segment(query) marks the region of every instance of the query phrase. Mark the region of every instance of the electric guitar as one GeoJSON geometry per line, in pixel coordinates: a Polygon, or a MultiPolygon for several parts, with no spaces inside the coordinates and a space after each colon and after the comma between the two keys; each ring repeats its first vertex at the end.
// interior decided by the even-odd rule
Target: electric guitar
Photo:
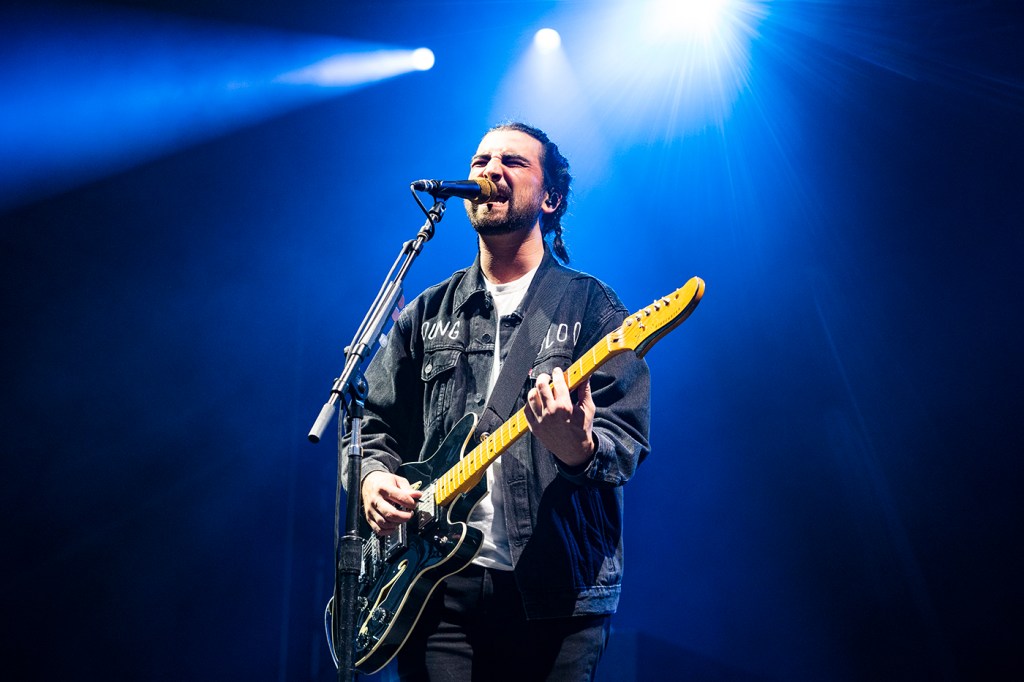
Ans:
{"type": "MultiPolygon", "coordinates": [[[[478,418],[472,412],[460,420],[429,459],[402,465],[397,472],[423,493],[416,505],[413,517],[389,535],[381,538],[366,530],[358,586],[355,652],[355,668],[366,675],[381,669],[400,651],[434,589],[443,579],[465,568],[478,552],[483,534],[465,522],[484,491],[476,486],[483,478],[487,467],[529,430],[522,408],[474,448],[466,452],[478,418]]],[[[626,318],[621,326],[606,336],[565,371],[569,390],[574,390],[612,356],[632,350],[641,358],[657,341],[688,318],[701,299],[706,285],[696,276],[679,289],[626,318]]]]}

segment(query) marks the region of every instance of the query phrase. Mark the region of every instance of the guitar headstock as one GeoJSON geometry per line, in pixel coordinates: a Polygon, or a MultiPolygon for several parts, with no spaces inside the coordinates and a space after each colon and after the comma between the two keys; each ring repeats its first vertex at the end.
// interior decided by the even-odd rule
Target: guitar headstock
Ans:
{"type": "Polygon", "coordinates": [[[634,350],[638,357],[642,357],[657,341],[688,318],[703,296],[705,284],[701,278],[693,277],[682,287],[627,317],[620,328],[612,333],[612,344],[620,347],[634,350]]]}

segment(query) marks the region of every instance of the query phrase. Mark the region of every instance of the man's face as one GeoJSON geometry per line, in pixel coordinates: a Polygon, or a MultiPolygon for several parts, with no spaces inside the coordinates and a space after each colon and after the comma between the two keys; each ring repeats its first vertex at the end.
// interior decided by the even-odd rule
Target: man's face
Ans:
{"type": "Polygon", "coordinates": [[[465,203],[470,221],[480,235],[504,234],[526,229],[531,229],[537,224],[546,195],[543,188],[543,173],[541,159],[543,148],[540,142],[527,134],[513,130],[496,130],[487,134],[482,140],[471,162],[470,178],[485,177],[494,182],[498,189],[496,198],[487,203],[479,204],[465,203]]]}

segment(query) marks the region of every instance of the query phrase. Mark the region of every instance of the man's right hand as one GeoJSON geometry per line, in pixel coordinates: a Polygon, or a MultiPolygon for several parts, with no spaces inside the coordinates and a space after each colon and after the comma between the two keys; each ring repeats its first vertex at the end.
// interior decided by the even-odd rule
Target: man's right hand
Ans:
{"type": "Polygon", "coordinates": [[[400,524],[412,518],[415,505],[422,493],[413,489],[407,479],[388,472],[374,471],[362,478],[361,493],[364,515],[373,532],[380,536],[387,535],[397,529],[400,524]]]}

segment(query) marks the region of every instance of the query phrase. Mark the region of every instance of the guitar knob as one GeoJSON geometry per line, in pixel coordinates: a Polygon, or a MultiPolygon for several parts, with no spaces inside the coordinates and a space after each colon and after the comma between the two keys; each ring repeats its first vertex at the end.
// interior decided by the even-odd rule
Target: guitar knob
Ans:
{"type": "Polygon", "coordinates": [[[387,610],[381,607],[379,607],[374,609],[371,613],[371,620],[376,623],[380,624],[387,620],[389,616],[387,610]]]}

